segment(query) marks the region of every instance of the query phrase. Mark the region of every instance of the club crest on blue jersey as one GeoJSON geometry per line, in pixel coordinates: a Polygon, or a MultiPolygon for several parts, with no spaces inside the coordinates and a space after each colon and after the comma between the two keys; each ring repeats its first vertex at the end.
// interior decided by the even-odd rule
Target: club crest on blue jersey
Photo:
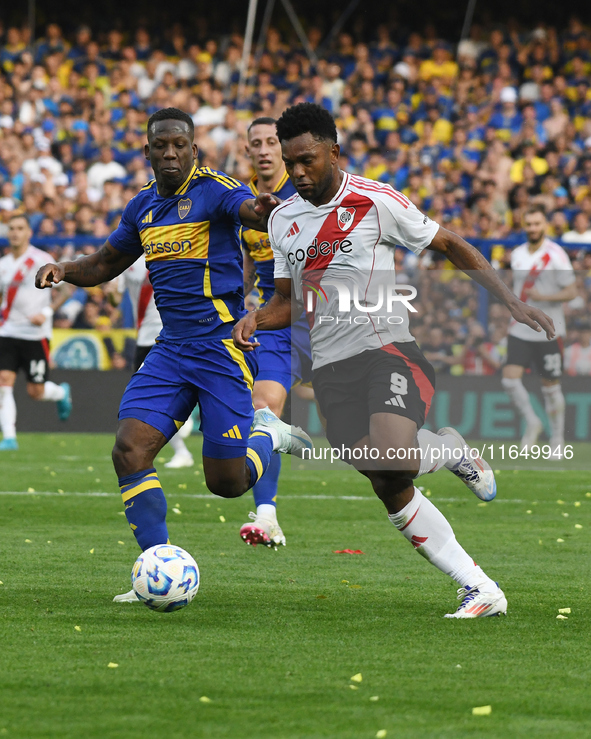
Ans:
{"type": "Polygon", "coordinates": [[[191,209],[192,205],[192,200],[188,198],[183,198],[178,203],[178,214],[181,219],[184,219],[189,213],[191,209]]]}

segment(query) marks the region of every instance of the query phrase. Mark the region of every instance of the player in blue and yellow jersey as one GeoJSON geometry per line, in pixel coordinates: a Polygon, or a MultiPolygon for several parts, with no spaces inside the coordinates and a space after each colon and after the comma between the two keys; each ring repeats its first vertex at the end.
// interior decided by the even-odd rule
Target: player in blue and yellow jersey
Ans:
{"type": "MultiPolygon", "coordinates": [[[[97,253],[76,261],[41,267],[35,280],[38,288],[50,287],[63,280],[79,286],[92,286],[111,280],[132,264],[143,252],[164,328],[141,368],[133,376],[122,399],[113,458],[128,521],[142,550],[168,541],[165,498],[153,464],[155,457],[199,403],[203,436],[203,464],[205,480],[210,491],[223,497],[237,497],[253,486],[266,470],[275,452],[297,453],[311,444],[306,435],[292,430],[267,409],[258,410],[253,419],[252,388],[258,364],[232,345],[231,328],[244,313],[242,258],[239,236],[239,227],[265,229],[269,213],[279,200],[266,192],[253,199],[251,190],[227,175],[194,165],[197,154],[192,119],[185,113],[172,107],[156,112],[148,121],[148,142],[144,150],[156,176],[128,204],[117,229],[97,253]]],[[[133,592],[117,598],[133,600],[133,592]]]]}
{"type": "MultiPolygon", "coordinates": [[[[259,371],[254,384],[253,401],[255,409],[269,407],[279,418],[282,414],[287,395],[294,383],[311,381],[311,354],[309,340],[309,327],[304,319],[299,319],[292,327],[264,333],[259,339],[258,357],[259,371]]],[[[256,173],[248,184],[253,194],[270,193],[284,200],[295,194],[296,190],[286,174],[274,118],[262,117],[254,120],[248,130],[247,154],[256,173]]],[[[276,502],[281,460],[280,455],[274,455],[265,474],[252,488],[257,513],[249,514],[252,520],[241,527],[240,536],[249,544],[264,544],[270,548],[285,544],[285,537],[277,521],[276,502]]],[[[265,304],[274,294],[274,260],[268,234],[259,230],[243,228],[241,234],[244,257],[245,296],[255,289],[258,293],[259,305],[265,304]]]]}

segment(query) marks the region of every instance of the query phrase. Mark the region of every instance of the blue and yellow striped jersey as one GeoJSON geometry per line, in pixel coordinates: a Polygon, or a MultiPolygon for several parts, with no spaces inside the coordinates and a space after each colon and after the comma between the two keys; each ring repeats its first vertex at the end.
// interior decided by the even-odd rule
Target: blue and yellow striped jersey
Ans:
{"type": "Polygon", "coordinates": [[[145,256],[156,303],[163,322],[162,340],[180,341],[230,336],[232,326],[244,313],[242,256],[239,236],[240,222],[238,212],[242,203],[253,195],[246,186],[223,173],[204,167],[199,169],[194,166],[185,182],[172,197],[164,198],[159,195],[155,179],[148,183],[126,206],[119,225],[109,238],[109,243],[121,252],[145,256]]]}
{"type": "MultiPolygon", "coordinates": [[[[242,247],[249,252],[255,264],[256,275],[255,286],[259,293],[259,301],[261,305],[267,302],[274,293],[274,264],[273,253],[270,243],[268,233],[258,231],[251,229],[243,228],[241,232],[242,247]]],[[[286,172],[273,192],[281,201],[291,197],[296,191],[286,172]]],[[[248,184],[254,196],[258,195],[257,179],[255,175],[248,184]]]]}

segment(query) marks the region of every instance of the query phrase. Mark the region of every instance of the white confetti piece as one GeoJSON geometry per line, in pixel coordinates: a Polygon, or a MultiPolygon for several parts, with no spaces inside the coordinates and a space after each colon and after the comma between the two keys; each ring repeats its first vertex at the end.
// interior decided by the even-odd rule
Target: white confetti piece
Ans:
{"type": "Polygon", "coordinates": [[[384,729],[380,729],[376,734],[376,739],[385,739],[386,735],[387,737],[387,731],[384,729]]]}
{"type": "Polygon", "coordinates": [[[372,702],[377,702],[379,700],[379,696],[372,696],[368,699],[372,702]]]}
{"type": "Polygon", "coordinates": [[[327,483],[324,481],[322,481],[321,484],[323,486],[327,486],[327,483]]]}
{"type": "Polygon", "coordinates": [[[349,688],[353,690],[357,690],[359,689],[357,685],[353,685],[351,684],[350,683],[349,688]]]}
{"type": "Polygon", "coordinates": [[[557,538],[557,543],[564,543],[564,539],[561,538],[557,538]]]}
{"type": "Polygon", "coordinates": [[[222,523],[226,522],[225,516],[221,515],[220,514],[219,519],[222,523]]]}
{"type": "Polygon", "coordinates": [[[56,491],[60,494],[64,494],[64,490],[60,489],[59,489],[56,491]]]}
{"type": "Polygon", "coordinates": [[[181,514],[181,510],[177,507],[173,507],[172,510],[175,514],[179,515],[181,514]]]}
{"type": "Polygon", "coordinates": [[[35,489],[31,487],[30,486],[27,490],[28,493],[34,493],[35,491],[35,489]]]}
{"type": "Polygon", "coordinates": [[[556,619],[561,620],[567,620],[568,618],[567,616],[560,614],[556,616],[556,619]]]}
{"type": "Polygon", "coordinates": [[[562,515],[564,517],[569,517],[569,513],[565,512],[563,512],[562,515]]]}
{"type": "Polygon", "coordinates": [[[526,514],[532,514],[532,510],[528,510],[527,509],[526,514]]]}
{"type": "Polygon", "coordinates": [[[91,472],[94,471],[94,467],[92,466],[88,466],[87,469],[87,471],[91,472]]]}
{"type": "Polygon", "coordinates": [[[584,527],[580,524],[575,524],[574,528],[577,529],[581,529],[584,527]]]}
{"type": "Polygon", "coordinates": [[[560,499],[555,502],[559,505],[565,505],[565,502],[562,500],[560,499]]]}
{"type": "Polygon", "coordinates": [[[479,716],[484,716],[492,714],[492,705],[487,705],[485,706],[472,707],[472,715],[479,716]]]}

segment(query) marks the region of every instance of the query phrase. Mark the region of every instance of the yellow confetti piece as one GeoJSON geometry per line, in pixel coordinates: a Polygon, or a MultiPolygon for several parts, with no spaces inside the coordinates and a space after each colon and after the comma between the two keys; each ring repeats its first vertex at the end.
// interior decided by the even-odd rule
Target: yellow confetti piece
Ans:
{"type": "Polygon", "coordinates": [[[125,512],[124,511],[120,511],[119,513],[118,511],[118,515],[123,516],[125,516],[125,512]]]}
{"type": "Polygon", "coordinates": [[[205,696],[201,696],[199,699],[200,702],[205,703],[212,703],[212,701],[209,697],[205,696]]]}
{"type": "Polygon", "coordinates": [[[567,608],[562,608],[558,609],[559,614],[570,614],[571,612],[571,608],[569,607],[565,607],[567,608]]]}
{"type": "Polygon", "coordinates": [[[59,489],[56,491],[60,494],[64,494],[64,493],[63,489],[59,489]]]}
{"type": "Polygon", "coordinates": [[[558,505],[565,505],[565,502],[562,500],[560,499],[556,501],[558,505]]]}
{"type": "Polygon", "coordinates": [[[4,584],[3,581],[0,581],[0,585],[3,585],[4,584]]]}
{"type": "Polygon", "coordinates": [[[539,545],[542,545],[543,543],[543,542],[540,538],[539,540],[539,545]]]}
{"type": "Polygon", "coordinates": [[[356,674],[349,679],[354,682],[361,683],[362,681],[362,674],[360,673],[358,673],[356,674]]]}
{"type": "Polygon", "coordinates": [[[376,734],[376,739],[385,739],[386,735],[387,737],[387,731],[384,729],[380,729],[376,734]]]}
{"type": "Polygon", "coordinates": [[[181,510],[177,507],[175,507],[171,510],[176,514],[179,515],[181,514],[181,510]]]}
{"type": "Polygon", "coordinates": [[[342,581],[341,579],[341,584],[349,584],[349,581],[344,579],[342,581]]]}
{"type": "Polygon", "coordinates": [[[211,506],[211,504],[210,503],[206,503],[206,508],[210,508],[211,506]]]}
{"type": "Polygon", "coordinates": [[[221,515],[220,514],[219,519],[222,523],[226,522],[225,516],[221,515]]]}
{"type": "Polygon", "coordinates": [[[29,539],[25,539],[25,543],[32,543],[32,540],[29,539]]]}
{"type": "Polygon", "coordinates": [[[478,507],[486,507],[487,505],[487,503],[486,502],[482,502],[477,504],[478,507]]]}
{"type": "Polygon", "coordinates": [[[499,475],[501,471],[502,470],[496,469],[495,468],[494,473],[495,475],[499,475]]]}
{"type": "Polygon", "coordinates": [[[564,512],[562,513],[563,517],[569,517],[569,514],[566,512],[564,512]]]}
{"type": "Polygon", "coordinates": [[[561,538],[557,538],[557,543],[564,543],[564,539],[561,538]]]}
{"type": "Polygon", "coordinates": [[[353,585],[348,586],[352,589],[362,589],[362,586],[356,584],[354,585],[353,585]]]}
{"type": "Polygon", "coordinates": [[[94,467],[92,466],[88,466],[87,469],[87,471],[91,472],[94,471],[94,467]]]}
{"type": "Polygon", "coordinates": [[[179,489],[187,489],[187,484],[185,483],[179,483],[178,486],[179,489]]]}
{"type": "Polygon", "coordinates": [[[327,486],[327,483],[325,481],[321,481],[321,485],[323,486],[327,486]]]}
{"type": "Polygon", "coordinates": [[[527,509],[526,514],[532,514],[532,510],[528,510],[527,509]]]}
{"type": "Polygon", "coordinates": [[[580,524],[575,524],[575,529],[581,529],[584,527],[580,524]]]}
{"type": "Polygon", "coordinates": [[[591,498],[591,492],[586,492],[586,494],[585,494],[587,498],[591,498]]]}
{"type": "Polygon", "coordinates": [[[34,493],[35,491],[35,489],[31,487],[30,486],[27,490],[28,493],[34,493]]]}
{"type": "Polygon", "coordinates": [[[358,690],[358,686],[354,685],[349,685],[349,688],[353,690],[358,690]]]}
{"type": "Polygon", "coordinates": [[[201,475],[200,474],[200,472],[201,471],[198,470],[194,471],[194,475],[197,476],[201,475]]]}
{"type": "Polygon", "coordinates": [[[101,479],[99,478],[95,478],[95,483],[100,483],[101,481],[101,479]]]}
{"type": "Polygon", "coordinates": [[[81,632],[82,631],[80,626],[76,625],[75,627],[74,625],[74,630],[78,632],[81,632]]]}
{"type": "Polygon", "coordinates": [[[107,666],[109,668],[118,668],[119,664],[118,663],[110,662],[109,662],[107,666]]]}
{"type": "Polygon", "coordinates": [[[580,501],[576,501],[574,504],[574,507],[579,507],[581,506],[581,502],[580,501]]]}
{"type": "Polygon", "coordinates": [[[567,620],[568,618],[567,616],[559,614],[559,615],[556,616],[556,619],[561,620],[567,620]]]}
{"type": "Polygon", "coordinates": [[[48,539],[47,544],[51,544],[52,542],[53,541],[49,540],[48,539]]]}
{"type": "Polygon", "coordinates": [[[206,482],[204,480],[201,484],[202,486],[206,486],[206,482]]]}
{"type": "Polygon", "coordinates": [[[479,716],[484,716],[492,714],[492,705],[487,705],[485,706],[473,707],[472,711],[472,715],[479,716]]]}
{"type": "Polygon", "coordinates": [[[372,702],[377,702],[379,700],[379,696],[372,696],[368,699],[372,702]]]}
{"type": "Polygon", "coordinates": [[[158,457],[157,461],[160,463],[165,463],[166,459],[163,457],[158,457]]]}
{"type": "Polygon", "coordinates": [[[123,541],[119,540],[117,543],[120,545],[124,545],[126,543],[123,541]]]}
{"type": "Polygon", "coordinates": [[[55,475],[56,477],[56,472],[54,471],[50,471],[50,476],[54,477],[55,475]]]}
{"type": "Polygon", "coordinates": [[[94,554],[95,550],[93,547],[90,551],[89,549],[89,553],[91,554],[94,554]]]}

